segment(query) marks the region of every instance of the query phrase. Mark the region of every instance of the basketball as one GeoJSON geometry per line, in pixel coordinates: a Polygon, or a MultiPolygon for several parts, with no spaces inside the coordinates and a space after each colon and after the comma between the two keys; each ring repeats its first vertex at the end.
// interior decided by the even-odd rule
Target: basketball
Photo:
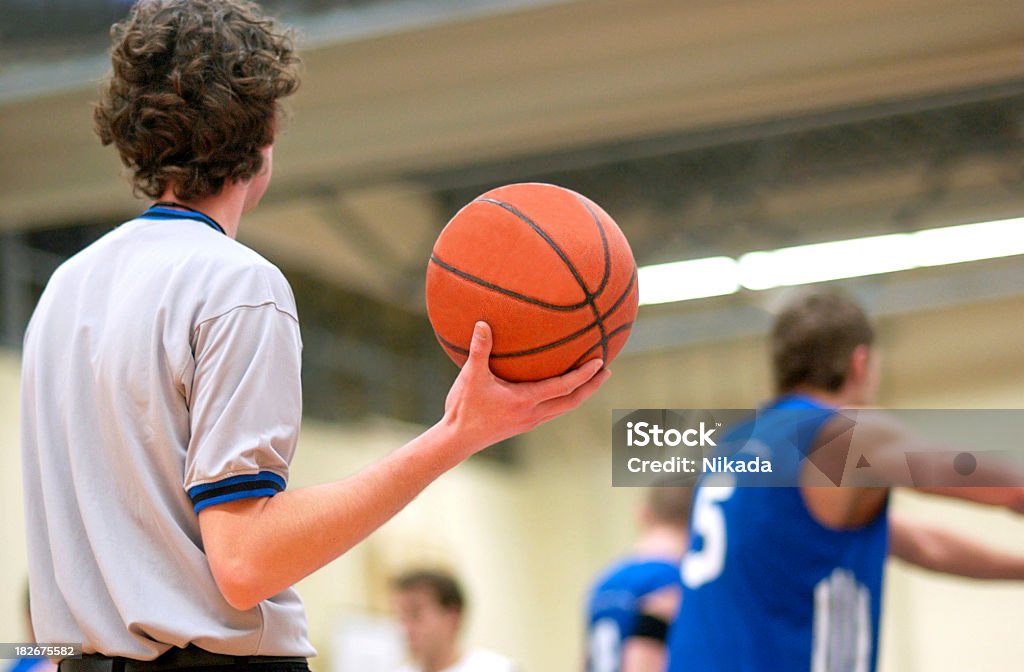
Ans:
{"type": "Polygon", "coordinates": [[[615,358],[628,339],[637,312],[638,294],[636,266],[629,244],[614,220],[591,200],[571,190],[550,184],[520,183],[489,190],[462,208],[447,224],[434,245],[426,276],[426,300],[428,315],[436,337],[447,354],[459,367],[465,363],[475,323],[483,319],[492,327],[493,343],[490,364],[494,374],[509,381],[532,381],[566,373],[591,359],[600,358],[607,364],[615,358]]]}

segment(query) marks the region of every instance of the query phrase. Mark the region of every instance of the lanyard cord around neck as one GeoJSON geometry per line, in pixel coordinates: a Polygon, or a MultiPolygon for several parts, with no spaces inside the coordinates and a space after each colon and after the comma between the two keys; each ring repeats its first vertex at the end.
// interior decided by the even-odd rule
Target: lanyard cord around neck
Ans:
{"type": "Polygon", "coordinates": [[[223,227],[215,220],[204,213],[188,206],[177,203],[161,201],[156,203],[141,215],[139,219],[186,219],[202,222],[222,234],[226,233],[223,227]]]}

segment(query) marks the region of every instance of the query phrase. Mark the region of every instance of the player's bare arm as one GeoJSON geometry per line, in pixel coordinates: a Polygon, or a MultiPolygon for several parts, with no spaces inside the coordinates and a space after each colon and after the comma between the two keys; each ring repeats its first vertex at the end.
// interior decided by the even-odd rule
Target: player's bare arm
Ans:
{"type": "Polygon", "coordinates": [[[1024,555],[1015,554],[988,546],[968,537],[926,522],[914,520],[903,515],[892,513],[890,517],[890,555],[909,563],[932,571],[979,579],[1024,580],[1024,555]]]}
{"type": "Polygon", "coordinates": [[[838,529],[857,527],[871,520],[881,511],[891,487],[907,487],[926,493],[1024,512],[1024,468],[995,454],[979,453],[971,482],[985,485],[957,486],[949,485],[955,475],[949,455],[952,447],[924,437],[901,423],[890,413],[876,409],[848,409],[831,421],[822,429],[814,460],[808,460],[805,470],[803,496],[809,508],[822,523],[838,529]],[[843,487],[835,487],[817,466],[834,461],[843,474],[843,487]],[[909,452],[915,454],[915,474],[911,474],[906,457],[909,452]],[[857,463],[871,465],[860,469],[857,463]]]}
{"type": "Polygon", "coordinates": [[[469,358],[449,392],[443,418],[423,434],[376,463],[347,479],[279,494],[271,498],[245,499],[208,507],[198,515],[202,536],[212,572],[227,602],[243,611],[274,595],[343,554],[395,514],[431,482],[473,454],[494,443],[529,430],[580,405],[611,375],[596,359],[562,376],[531,383],[508,383],[492,375],[488,363],[492,340],[488,325],[480,323],[474,333],[469,358]]]}
{"type": "Polygon", "coordinates": [[[681,593],[678,587],[668,587],[651,594],[645,598],[641,617],[646,624],[639,633],[625,640],[623,647],[621,672],[659,672],[664,669],[666,662],[666,648],[665,641],[668,627],[678,611],[681,593]]]}
{"type": "Polygon", "coordinates": [[[658,672],[664,669],[666,660],[665,642],[643,637],[632,637],[626,641],[623,650],[621,672],[658,672]]]}

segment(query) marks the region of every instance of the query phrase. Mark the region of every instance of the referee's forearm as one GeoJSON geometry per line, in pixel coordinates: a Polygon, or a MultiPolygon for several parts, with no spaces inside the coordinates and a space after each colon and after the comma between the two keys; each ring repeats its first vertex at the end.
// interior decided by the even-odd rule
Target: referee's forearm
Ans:
{"type": "Polygon", "coordinates": [[[245,610],[276,594],[340,556],[393,516],[439,476],[459,463],[471,452],[458,445],[449,426],[439,423],[409,443],[345,480],[280,493],[274,497],[234,501],[205,509],[200,514],[200,525],[207,556],[215,579],[226,600],[237,609],[245,610]]]}

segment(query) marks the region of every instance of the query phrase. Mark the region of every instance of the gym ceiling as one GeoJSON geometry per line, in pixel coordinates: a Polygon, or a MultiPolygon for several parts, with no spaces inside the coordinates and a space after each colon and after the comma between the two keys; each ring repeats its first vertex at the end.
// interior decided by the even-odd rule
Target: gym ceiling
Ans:
{"type": "MultiPolygon", "coordinates": [[[[323,361],[333,361],[332,347],[366,348],[367,362],[437,348],[423,332],[422,277],[431,243],[453,210],[483,190],[505,182],[543,180],[576,188],[605,206],[629,236],[640,265],[1023,215],[1024,205],[1024,13],[1019,0],[862,0],[854,3],[813,0],[436,0],[387,0],[333,3],[309,1],[274,4],[303,34],[304,86],[288,107],[292,117],[275,148],[275,180],[261,208],[249,216],[240,236],[296,277],[297,295],[310,291],[308,341],[317,342],[317,322],[322,322],[323,361]],[[380,329],[404,318],[406,336],[378,351],[380,329]],[[372,327],[346,329],[339,341],[337,326],[361,321],[372,327]]],[[[74,50],[18,49],[33,36],[9,23],[0,34],[0,230],[39,246],[40,231],[121,221],[139,210],[111,149],[101,147],[91,131],[90,105],[105,64],[97,35],[75,36],[74,50]]],[[[750,294],[649,309],[649,332],[637,334],[635,348],[671,347],[702,337],[675,317],[714,310],[723,333],[759,328],[740,317],[766,299],[750,294]]],[[[945,276],[953,294],[942,301],[970,301],[1017,291],[1016,261],[972,263],[945,276]]],[[[935,306],[934,292],[909,283],[881,308],[896,311],[935,306]]],[[[86,0],[49,4],[82,9],[86,0]]],[[[937,281],[911,272],[907,279],[937,281]]]]}

